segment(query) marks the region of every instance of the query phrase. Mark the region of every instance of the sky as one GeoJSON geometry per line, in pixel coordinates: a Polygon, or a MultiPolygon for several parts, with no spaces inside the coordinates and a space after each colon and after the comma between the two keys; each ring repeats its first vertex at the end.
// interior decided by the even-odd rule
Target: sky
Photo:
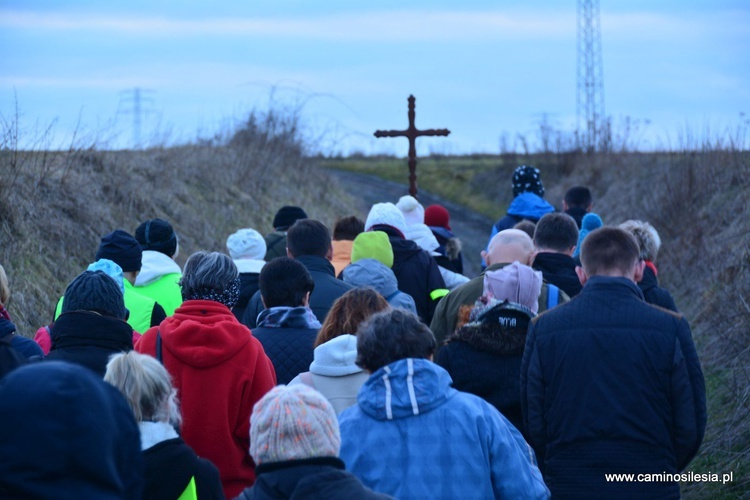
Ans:
{"type": "MultiPolygon", "coordinates": [[[[95,141],[103,148],[125,148],[134,146],[134,89],[141,89],[140,146],[167,145],[230,134],[253,110],[297,112],[312,148],[325,154],[406,154],[406,139],[373,138],[375,129],[404,129],[407,124],[407,96],[416,95],[416,125],[420,128],[450,128],[448,138],[418,138],[418,154],[496,153],[519,144],[519,134],[533,144],[543,121],[570,134],[576,127],[576,0],[446,1],[442,0],[357,2],[338,0],[231,1],[141,0],[102,2],[98,0],[0,0],[0,125],[18,122],[22,147],[66,147],[75,142],[95,141]]],[[[750,2],[745,0],[600,0],[605,111],[618,137],[627,133],[631,143],[643,149],[673,145],[688,132],[709,135],[736,128],[750,115],[750,2]]]]}

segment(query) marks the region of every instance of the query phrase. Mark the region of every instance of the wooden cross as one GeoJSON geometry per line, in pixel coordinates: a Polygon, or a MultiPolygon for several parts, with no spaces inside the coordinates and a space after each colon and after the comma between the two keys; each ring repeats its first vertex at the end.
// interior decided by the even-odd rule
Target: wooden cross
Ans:
{"type": "Polygon", "coordinates": [[[417,163],[415,141],[417,137],[424,136],[448,136],[451,132],[447,129],[436,129],[418,130],[415,126],[415,97],[411,94],[408,98],[408,111],[409,127],[405,130],[389,130],[385,131],[377,130],[374,134],[376,138],[387,137],[407,137],[409,141],[408,163],[409,171],[409,194],[417,198],[417,182],[416,167],[417,163]]]}

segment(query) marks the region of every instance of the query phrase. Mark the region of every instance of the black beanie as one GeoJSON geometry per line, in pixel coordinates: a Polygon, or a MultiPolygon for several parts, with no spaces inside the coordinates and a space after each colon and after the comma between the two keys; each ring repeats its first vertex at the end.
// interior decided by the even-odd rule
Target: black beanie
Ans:
{"type": "Polygon", "coordinates": [[[127,311],[124,302],[123,295],[115,280],[102,271],[84,271],[69,284],[65,291],[62,309],[62,313],[81,310],[98,312],[103,315],[125,320],[127,316],[127,311]]]}
{"type": "Polygon", "coordinates": [[[286,230],[299,219],[304,219],[309,218],[302,208],[295,206],[283,206],[276,214],[273,221],[273,227],[278,230],[286,230]]]}
{"type": "Polygon", "coordinates": [[[143,250],[151,250],[160,252],[170,257],[174,255],[177,249],[177,237],[168,221],[156,218],[143,222],[136,230],[135,237],[143,250]]]}
{"type": "Polygon", "coordinates": [[[515,197],[524,192],[532,192],[540,197],[544,197],[545,190],[540,175],[540,171],[536,168],[524,165],[516,168],[513,174],[512,180],[513,196],[515,197]]]}
{"type": "Polygon", "coordinates": [[[124,230],[118,229],[101,238],[101,242],[94,260],[108,259],[116,263],[121,267],[123,272],[133,272],[141,270],[142,254],[142,250],[140,245],[136,239],[124,230]]]}

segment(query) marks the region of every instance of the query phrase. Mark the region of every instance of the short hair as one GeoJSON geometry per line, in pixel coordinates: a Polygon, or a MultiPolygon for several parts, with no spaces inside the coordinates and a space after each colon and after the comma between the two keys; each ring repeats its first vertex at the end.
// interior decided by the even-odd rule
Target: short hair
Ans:
{"type": "Polygon", "coordinates": [[[181,422],[181,417],[177,400],[177,391],[173,386],[169,374],[162,364],[154,358],[134,351],[124,353],[118,353],[111,356],[106,368],[104,380],[111,384],[121,392],[133,411],[136,421],[140,422],[145,421],[167,422],[177,427],[181,422]]]}
{"type": "Polygon", "coordinates": [[[536,228],[536,224],[530,220],[524,219],[513,226],[513,229],[518,229],[528,234],[530,238],[533,238],[535,229],[536,228]]]}
{"type": "Polygon", "coordinates": [[[574,207],[587,208],[592,204],[593,200],[590,189],[584,186],[576,186],[571,188],[565,193],[564,200],[569,207],[574,207]]]}
{"type": "Polygon", "coordinates": [[[261,270],[259,277],[259,288],[266,308],[285,306],[290,307],[297,307],[302,305],[303,299],[308,292],[312,292],[314,288],[314,281],[309,272],[303,264],[293,259],[286,257],[279,257],[265,264],[261,270]]]}
{"type": "Polygon", "coordinates": [[[293,257],[297,257],[305,255],[310,255],[322,257],[326,257],[331,247],[331,237],[328,229],[322,222],[312,219],[299,219],[289,229],[287,233],[287,248],[289,252],[293,257]]]}
{"type": "Polygon", "coordinates": [[[3,306],[7,306],[11,294],[10,291],[9,282],[6,274],[4,269],[2,265],[0,265],[0,302],[3,306]]]}
{"type": "Polygon", "coordinates": [[[353,215],[350,216],[342,217],[337,220],[334,226],[333,233],[333,240],[348,240],[353,241],[359,233],[364,232],[364,221],[353,215]]]}
{"type": "Polygon", "coordinates": [[[537,249],[549,249],[558,252],[564,252],[577,245],[579,234],[579,230],[577,224],[573,218],[565,213],[553,212],[544,215],[537,223],[534,232],[533,240],[537,249]]]}
{"type": "Polygon", "coordinates": [[[610,275],[615,272],[625,275],[631,271],[634,265],[639,259],[640,251],[636,239],[628,232],[619,228],[604,226],[589,233],[583,242],[580,254],[582,264],[585,271],[589,276],[604,275],[610,275]]]}
{"type": "Polygon", "coordinates": [[[437,345],[433,332],[412,313],[402,309],[396,308],[375,314],[360,325],[357,334],[357,353],[356,364],[362,368],[372,373],[389,364],[402,359],[411,358],[428,358],[433,355],[437,345]]]}
{"type": "Polygon", "coordinates": [[[227,255],[217,252],[207,252],[199,251],[189,257],[184,267],[183,274],[179,282],[183,299],[194,296],[198,292],[209,290],[224,292],[239,276],[238,270],[232,259],[227,255]]]}
{"type": "Polygon", "coordinates": [[[348,291],[336,300],[329,311],[323,324],[314,342],[314,348],[336,337],[346,334],[355,334],[360,324],[374,314],[389,308],[389,304],[381,294],[369,287],[358,287],[348,291]]]}
{"type": "Polygon", "coordinates": [[[661,245],[661,240],[659,235],[655,228],[647,222],[636,220],[629,220],[619,225],[619,227],[633,235],[638,243],[640,248],[640,257],[647,261],[655,262],[661,245]]]}

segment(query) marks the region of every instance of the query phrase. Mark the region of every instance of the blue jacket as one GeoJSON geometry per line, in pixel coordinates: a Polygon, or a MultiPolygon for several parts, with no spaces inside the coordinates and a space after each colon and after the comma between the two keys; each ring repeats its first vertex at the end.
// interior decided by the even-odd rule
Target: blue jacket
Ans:
{"type": "MultiPolygon", "coordinates": [[[[489,246],[489,243],[496,234],[501,231],[512,228],[519,222],[523,220],[529,220],[535,223],[544,215],[555,211],[554,207],[541,197],[531,192],[526,192],[520,194],[514,198],[509,207],[506,215],[500,219],[493,225],[489,239],[485,249],[489,246]]],[[[483,266],[485,265],[483,260],[483,266]]]]}
{"type": "Polygon", "coordinates": [[[407,293],[399,291],[397,279],[393,271],[384,264],[377,260],[368,258],[360,260],[347,266],[342,272],[342,278],[344,282],[356,287],[363,287],[368,286],[373,288],[387,300],[392,307],[399,307],[407,310],[417,315],[417,312],[414,299],[407,293]]]}
{"type": "Polygon", "coordinates": [[[73,363],[45,361],[18,368],[0,380],[0,494],[0,498],[111,499],[141,499],[143,484],[143,460],[140,448],[139,430],[131,408],[119,391],[89,370],[73,363]]]}
{"type": "Polygon", "coordinates": [[[480,398],[451,388],[451,378],[445,370],[428,360],[408,358],[394,362],[373,373],[358,394],[358,404],[343,411],[339,416],[342,442],[340,456],[349,470],[369,488],[401,498],[547,498],[549,493],[536,466],[533,453],[520,434],[495,408],[480,398]]]}
{"type": "Polygon", "coordinates": [[[643,497],[678,498],[678,483],[607,483],[605,473],[675,473],[684,469],[696,453],[702,440],[706,422],[705,389],[702,371],[686,320],[681,316],[646,304],[637,285],[626,278],[594,276],[588,280],[581,293],[569,302],[540,315],[530,324],[521,370],[521,398],[524,420],[550,489],[556,498],[638,498],[643,497]]]}

